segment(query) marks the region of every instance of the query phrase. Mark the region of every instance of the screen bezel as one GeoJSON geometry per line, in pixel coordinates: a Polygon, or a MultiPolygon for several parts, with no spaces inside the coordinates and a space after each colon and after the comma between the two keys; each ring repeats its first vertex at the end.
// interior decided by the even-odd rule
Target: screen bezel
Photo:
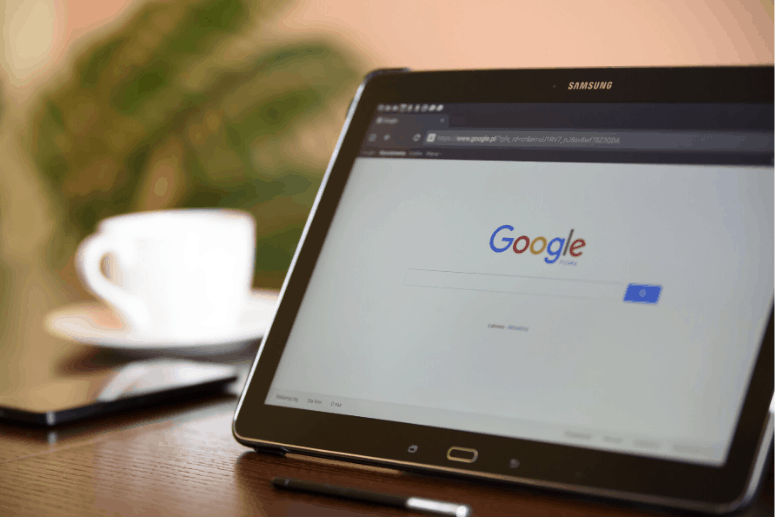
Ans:
{"type": "Polygon", "coordinates": [[[419,103],[531,102],[582,103],[773,103],[773,66],[755,67],[516,70],[376,73],[367,78],[355,98],[340,143],[330,165],[282,291],[275,318],[260,348],[234,418],[233,432],[238,441],[251,446],[274,445],[297,452],[346,458],[361,462],[392,465],[407,469],[436,470],[573,490],[604,492],[627,499],[678,501],[696,501],[719,506],[741,500],[759,451],[773,393],[773,318],[771,312],[726,463],[716,467],[511,438],[358,417],[266,405],[265,400],[313,270],[366,131],[378,103],[404,102],[419,103]],[[445,453],[451,445],[478,449],[480,458],[473,464],[451,463],[445,453]],[[568,90],[567,83],[578,80],[612,82],[611,90],[568,90]],[[508,458],[519,458],[520,466],[516,471],[509,468],[508,458]],[[410,444],[420,445],[416,454],[406,451],[410,444]]]}

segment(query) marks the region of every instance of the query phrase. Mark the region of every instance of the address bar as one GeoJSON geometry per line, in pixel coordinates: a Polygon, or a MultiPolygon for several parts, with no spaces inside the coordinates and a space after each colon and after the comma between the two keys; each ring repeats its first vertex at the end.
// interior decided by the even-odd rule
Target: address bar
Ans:
{"type": "Polygon", "coordinates": [[[506,293],[540,296],[551,296],[582,299],[621,301],[628,285],[621,282],[593,281],[545,277],[518,276],[418,269],[408,269],[403,284],[409,286],[448,289],[454,289],[506,293]]]}
{"type": "Polygon", "coordinates": [[[644,151],[664,150],[669,151],[762,152],[772,152],[775,138],[771,133],[743,132],[653,131],[623,130],[609,131],[567,130],[464,130],[431,130],[427,132],[423,141],[423,146],[442,147],[469,147],[476,146],[498,148],[553,149],[594,149],[644,151]]]}

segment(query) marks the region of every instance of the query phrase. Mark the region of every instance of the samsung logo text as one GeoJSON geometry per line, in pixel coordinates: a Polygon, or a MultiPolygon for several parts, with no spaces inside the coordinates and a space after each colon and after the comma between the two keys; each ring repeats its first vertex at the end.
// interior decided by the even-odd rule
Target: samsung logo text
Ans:
{"type": "Polygon", "coordinates": [[[568,86],[568,90],[573,90],[580,89],[584,90],[611,89],[613,84],[611,80],[608,82],[570,82],[568,86]]]}

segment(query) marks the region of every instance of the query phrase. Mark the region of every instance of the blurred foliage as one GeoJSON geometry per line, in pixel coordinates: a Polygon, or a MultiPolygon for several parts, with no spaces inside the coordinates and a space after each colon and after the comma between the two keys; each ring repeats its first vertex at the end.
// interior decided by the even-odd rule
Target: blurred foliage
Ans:
{"type": "Polygon", "coordinates": [[[338,131],[344,114],[331,108],[350,97],[362,72],[351,55],[326,40],[261,44],[260,24],[282,9],[281,2],[255,2],[248,0],[180,0],[148,3],[125,24],[75,58],[74,73],[42,97],[33,121],[32,148],[35,163],[51,187],[64,227],[49,246],[47,259],[57,271],[70,262],[78,242],[94,230],[98,220],[130,211],[178,207],[233,207],[253,212],[258,222],[257,279],[267,272],[275,284],[282,281],[325,168],[325,147],[316,131],[338,131]]]}

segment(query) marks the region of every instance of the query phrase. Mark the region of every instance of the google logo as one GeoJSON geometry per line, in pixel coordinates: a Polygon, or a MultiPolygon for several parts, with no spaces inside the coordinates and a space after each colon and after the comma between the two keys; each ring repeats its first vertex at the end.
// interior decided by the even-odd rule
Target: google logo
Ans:
{"type": "Polygon", "coordinates": [[[545,237],[541,236],[531,239],[524,235],[516,238],[510,237],[501,237],[501,242],[505,244],[503,247],[497,247],[495,243],[496,236],[501,232],[507,230],[513,233],[514,227],[507,225],[503,225],[496,229],[492,235],[489,243],[492,250],[497,253],[501,253],[511,248],[517,254],[521,254],[529,249],[530,253],[534,255],[539,255],[545,251],[550,255],[543,260],[548,264],[553,264],[561,257],[569,253],[574,257],[579,257],[584,252],[578,251],[586,245],[585,239],[580,239],[572,240],[574,231],[572,228],[567,239],[557,237],[548,242],[545,237]]]}

